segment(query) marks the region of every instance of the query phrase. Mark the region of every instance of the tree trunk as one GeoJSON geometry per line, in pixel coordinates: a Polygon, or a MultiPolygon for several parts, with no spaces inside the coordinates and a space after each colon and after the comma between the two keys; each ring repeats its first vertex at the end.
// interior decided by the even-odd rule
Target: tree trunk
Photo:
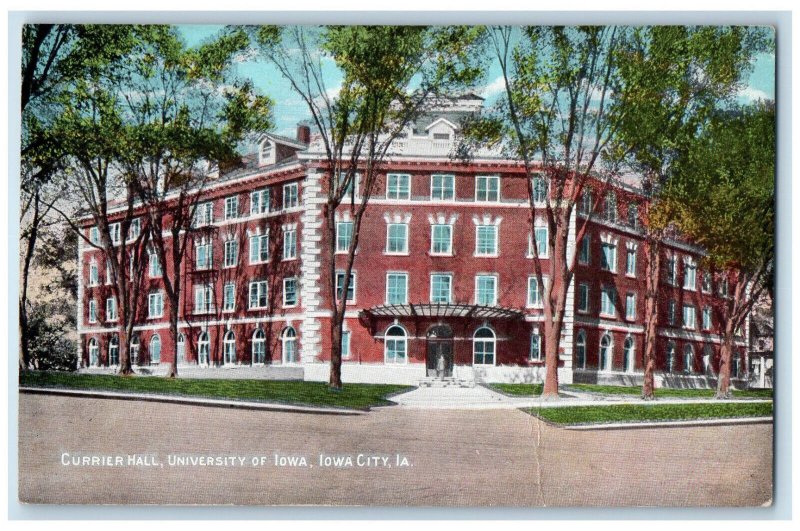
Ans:
{"type": "Polygon", "coordinates": [[[30,356],[30,352],[28,322],[28,290],[30,269],[38,236],[38,231],[40,220],[39,215],[40,197],[37,189],[33,201],[34,213],[26,245],[22,271],[22,283],[19,302],[19,323],[20,345],[20,356],[19,363],[20,369],[24,371],[29,369],[31,361],[30,356]]]}
{"type": "Polygon", "coordinates": [[[571,280],[571,276],[566,255],[566,242],[569,231],[569,218],[559,212],[560,221],[557,225],[551,251],[551,273],[550,277],[551,287],[545,291],[548,295],[544,303],[545,367],[546,371],[542,397],[557,398],[559,386],[558,370],[559,360],[559,354],[568,287],[571,280]]]}
{"type": "Polygon", "coordinates": [[[656,365],[657,336],[660,269],[660,242],[658,238],[651,235],[648,239],[646,248],[647,258],[646,265],[645,322],[644,355],[643,359],[644,369],[644,376],[642,390],[642,399],[651,400],[655,398],[654,374],[656,365]]]}
{"type": "Polygon", "coordinates": [[[343,313],[338,312],[332,324],[330,336],[331,340],[331,348],[330,365],[331,367],[329,381],[329,387],[338,390],[342,390],[341,369],[341,330],[343,322],[343,313]]]}
{"type": "Polygon", "coordinates": [[[170,308],[169,313],[170,325],[169,330],[172,346],[172,354],[167,371],[166,376],[168,378],[176,378],[178,375],[177,363],[178,351],[177,347],[179,334],[178,329],[178,302],[171,297],[169,297],[170,308]]]}
{"type": "Polygon", "coordinates": [[[119,353],[119,365],[118,374],[123,375],[130,375],[134,374],[131,362],[129,346],[130,344],[130,338],[127,332],[126,327],[122,327],[119,333],[119,339],[118,343],[119,353]]]}
{"type": "Polygon", "coordinates": [[[718,376],[717,388],[715,398],[720,399],[726,399],[731,397],[730,386],[731,367],[733,355],[735,328],[733,321],[730,319],[726,322],[720,354],[720,364],[718,376]]]}

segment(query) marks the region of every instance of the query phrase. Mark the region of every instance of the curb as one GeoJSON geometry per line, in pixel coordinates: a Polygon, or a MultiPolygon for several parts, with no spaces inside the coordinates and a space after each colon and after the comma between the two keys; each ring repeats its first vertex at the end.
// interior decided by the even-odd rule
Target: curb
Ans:
{"type": "Polygon", "coordinates": [[[574,425],[569,425],[549,424],[563,429],[583,431],[594,430],[646,429],[653,428],[718,426],[752,424],[769,424],[773,423],[773,417],[742,417],[738,418],[727,418],[686,420],[650,422],[640,422],[574,425]]]}
{"type": "Polygon", "coordinates": [[[190,405],[250,410],[327,415],[344,415],[351,416],[364,415],[366,411],[351,409],[343,409],[273,403],[266,403],[189,397],[152,394],[143,394],[119,392],[80,390],[40,387],[19,387],[19,393],[53,395],[120,400],[133,400],[146,402],[169,403],[183,405],[190,405]]]}

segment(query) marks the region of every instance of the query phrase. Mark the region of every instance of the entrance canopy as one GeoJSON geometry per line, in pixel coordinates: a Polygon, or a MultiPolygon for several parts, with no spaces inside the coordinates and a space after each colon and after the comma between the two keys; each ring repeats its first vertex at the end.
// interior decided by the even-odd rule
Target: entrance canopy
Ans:
{"type": "Polygon", "coordinates": [[[524,314],[520,310],[502,307],[459,303],[450,304],[428,303],[418,304],[389,304],[376,306],[362,310],[362,315],[371,320],[380,317],[442,318],[502,319],[513,320],[522,318],[524,314]]]}

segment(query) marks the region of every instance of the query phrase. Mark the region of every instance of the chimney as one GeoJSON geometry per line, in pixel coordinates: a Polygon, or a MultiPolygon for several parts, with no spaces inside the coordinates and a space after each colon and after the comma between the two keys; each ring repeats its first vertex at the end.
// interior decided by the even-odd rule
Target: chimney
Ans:
{"type": "Polygon", "coordinates": [[[307,145],[310,144],[310,127],[302,124],[298,124],[296,137],[298,142],[302,143],[307,145]]]}

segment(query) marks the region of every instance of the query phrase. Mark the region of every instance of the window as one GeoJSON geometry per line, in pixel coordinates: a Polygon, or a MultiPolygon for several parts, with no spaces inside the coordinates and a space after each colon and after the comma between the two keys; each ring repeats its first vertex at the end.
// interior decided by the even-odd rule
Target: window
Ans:
{"type": "Polygon", "coordinates": [[[529,358],[530,361],[542,361],[541,336],[538,329],[534,329],[531,335],[531,340],[529,358]]]}
{"type": "Polygon", "coordinates": [[[181,364],[185,362],[186,358],[186,342],[185,337],[182,333],[178,335],[177,344],[177,363],[181,364]]]}
{"type": "Polygon", "coordinates": [[[616,302],[616,288],[613,286],[603,286],[601,290],[601,314],[612,317],[616,315],[615,300],[616,302]]]}
{"type": "Polygon", "coordinates": [[[95,338],[91,338],[88,343],[88,347],[89,361],[90,366],[99,366],[100,361],[99,352],[99,344],[95,338]]]}
{"type": "Polygon", "coordinates": [[[106,268],[105,284],[110,285],[112,282],[112,268],[111,261],[107,258],[105,262],[106,268]]]}
{"type": "Polygon", "coordinates": [[[224,242],[224,268],[236,267],[238,260],[238,241],[234,239],[229,239],[224,242]]]}
{"type": "Polygon", "coordinates": [[[411,178],[410,175],[404,174],[387,174],[387,184],[386,199],[410,199],[410,182],[411,178]]]}
{"type": "Polygon", "coordinates": [[[632,336],[627,336],[625,340],[623,345],[624,365],[624,370],[627,372],[634,372],[635,356],[635,343],[632,336]]]}
{"type": "Polygon", "coordinates": [[[543,307],[543,291],[547,284],[547,277],[542,277],[542,286],[540,286],[537,276],[529,276],[528,281],[528,288],[527,307],[543,307]]]}
{"type": "Polygon", "coordinates": [[[588,216],[592,211],[593,203],[592,190],[586,187],[582,192],[580,200],[578,204],[578,214],[584,216],[588,216]]]}
{"type": "Polygon", "coordinates": [[[267,308],[268,298],[268,289],[267,281],[252,281],[249,285],[249,303],[248,305],[249,309],[262,309],[267,308]]]}
{"type": "Polygon", "coordinates": [[[548,182],[545,177],[539,175],[535,175],[532,180],[532,185],[533,199],[535,204],[542,205],[547,201],[548,182]]]}
{"type": "Polygon", "coordinates": [[[579,254],[578,260],[582,264],[590,264],[591,256],[591,251],[590,247],[591,243],[591,239],[589,235],[584,235],[581,239],[580,243],[579,254]]]}
{"type": "Polygon", "coordinates": [[[497,302],[497,278],[493,275],[478,275],[476,278],[476,288],[475,303],[479,305],[494,306],[497,302]]]}
{"type": "Polygon", "coordinates": [[[297,360],[297,335],[295,329],[290,326],[285,328],[282,334],[282,363],[295,363],[297,360]]]}
{"type": "Polygon", "coordinates": [[[712,327],[712,313],[710,307],[704,307],[702,315],[702,324],[703,330],[710,330],[712,327]]]}
{"type": "Polygon", "coordinates": [[[203,314],[213,312],[213,287],[210,285],[197,285],[194,289],[194,302],[195,300],[194,311],[195,314],[203,314]]]}
{"type": "Polygon", "coordinates": [[[586,335],[583,330],[579,330],[576,341],[576,363],[577,367],[582,369],[586,367],[586,335]]]}
{"type": "Polygon", "coordinates": [[[404,329],[396,324],[388,328],[385,334],[385,363],[390,364],[401,364],[407,362],[407,335],[404,329]]]}
{"type": "Polygon", "coordinates": [[[223,344],[223,364],[235,364],[236,360],[236,340],[234,332],[232,330],[228,330],[224,335],[223,344]]]}
{"type": "MultiPolygon", "coordinates": [[[[354,192],[356,184],[357,186],[359,176],[356,172],[348,182],[346,189],[342,193],[342,198],[344,199],[349,197],[349,201],[353,201],[355,197],[354,192]]],[[[336,184],[338,188],[341,184],[347,180],[349,173],[347,172],[340,172],[339,177],[336,184]]]]}
{"type": "Polygon", "coordinates": [[[387,276],[387,281],[386,298],[387,304],[406,304],[408,301],[408,294],[407,290],[408,286],[408,275],[405,273],[389,273],[387,276]]]}
{"type": "Polygon", "coordinates": [[[677,273],[677,258],[673,255],[667,258],[665,266],[666,266],[666,282],[672,285],[676,285],[677,273]]]}
{"type": "Polygon", "coordinates": [[[286,209],[297,207],[299,203],[298,196],[298,183],[290,183],[283,186],[283,208],[286,209]]]}
{"type": "Polygon", "coordinates": [[[637,260],[636,253],[636,248],[628,248],[626,254],[626,275],[632,277],[636,277],[636,264],[637,260]]]}
{"type": "Polygon", "coordinates": [[[719,284],[719,288],[720,296],[724,297],[728,297],[729,287],[728,277],[723,277],[719,284]]]}
{"type": "Polygon", "coordinates": [[[119,365],[119,338],[116,334],[112,336],[109,342],[109,365],[119,365]]]}
{"type": "Polygon", "coordinates": [[[337,243],[336,252],[348,252],[351,242],[353,234],[353,222],[348,221],[344,222],[336,222],[336,239],[337,243]]]}
{"type": "Polygon", "coordinates": [[[599,370],[610,371],[612,367],[613,357],[613,342],[609,332],[605,332],[601,338],[599,352],[599,370]]]}
{"type": "Polygon", "coordinates": [[[478,225],[476,228],[476,256],[497,256],[498,252],[497,243],[497,226],[493,225],[478,225]]]}
{"type": "Polygon", "coordinates": [[[151,337],[149,350],[150,356],[150,364],[159,364],[161,360],[160,361],[161,351],[161,340],[159,334],[156,333],[151,337]]]}
{"type": "Polygon", "coordinates": [[[431,254],[438,255],[452,255],[452,225],[432,225],[431,234],[431,254]]]}
{"type": "Polygon", "coordinates": [[[627,223],[631,228],[638,229],[639,225],[638,216],[638,205],[635,203],[629,203],[627,211],[627,223]]]}
{"type": "Polygon", "coordinates": [[[231,312],[235,310],[235,282],[228,282],[224,284],[223,291],[223,305],[222,312],[231,312]]]}
{"type": "Polygon", "coordinates": [[[452,276],[448,274],[431,274],[431,292],[430,297],[431,303],[438,304],[447,304],[451,303],[452,280],[452,276]]]}
{"type": "Polygon", "coordinates": [[[617,259],[617,247],[616,243],[606,242],[601,242],[601,269],[616,273],[617,259]]]}
{"type": "Polygon", "coordinates": [[[201,332],[198,338],[198,364],[208,366],[210,363],[210,342],[209,333],[205,332],[201,332]]]}
{"type": "Polygon", "coordinates": [[[626,319],[631,320],[636,320],[636,295],[633,293],[626,293],[626,319]]]}
{"type": "Polygon", "coordinates": [[[99,245],[99,230],[97,226],[94,226],[89,229],[89,239],[92,244],[99,245]]]}
{"type": "Polygon", "coordinates": [[[684,263],[684,283],[683,287],[688,290],[695,291],[696,289],[696,262],[687,259],[684,263]]]}
{"type": "Polygon", "coordinates": [[[133,218],[130,223],[128,233],[128,241],[134,241],[140,236],[141,232],[141,220],[138,218],[133,218]]]}
{"type": "Polygon", "coordinates": [[[351,331],[342,331],[341,338],[341,354],[342,358],[348,358],[351,356],[350,347],[350,343],[351,331]]]}
{"type": "Polygon", "coordinates": [[[212,266],[212,244],[208,241],[202,241],[196,245],[195,249],[196,253],[196,269],[201,270],[210,269],[212,266]]]}
{"type": "Polygon", "coordinates": [[[433,133],[433,139],[436,140],[449,140],[450,138],[450,134],[446,133],[433,133]]]}
{"type": "Polygon", "coordinates": [[[455,186],[454,175],[441,175],[435,174],[431,176],[431,200],[455,200],[455,186]]]}
{"type": "Polygon", "coordinates": [[[580,283],[578,286],[578,312],[589,312],[589,285],[585,283],[580,283]]]}
{"type": "Polygon", "coordinates": [[[257,190],[250,193],[250,214],[252,215],[263,214],[269,212],[270,194],[270,189],[260,189],[262,190],[257,190]]]}
{"type": "Polygon", "coordinates": [[[159,259],[158,254],[154,252],[150,252],[148,255],[148,272],[150,278],[157,278],[161,277],[163,273],[159,259]]]}
{"type": "Polygon", "coordinates": [[[254,234],[249,237],[249,258],[250,264],[254,264],[267,262],[269,259],[269,235],[267,231],[263,234],[254,234]]]}
{"type": "Polygon", "coordinates": [[[148,318],[159,318],[163,316],[163,309],[164,301],[162,292],[156,292],[154,293],[150,293],[148,297],[148,318]]]}
{"type": "Polygon", "coordinates": [[[548,258],[548,227],[544,226],[536,226],[534,229],[533,238],[529,240],[529,244],[528,255],[532,257],[535,256],[533,244],[536,243],[536,250],[539,258],[548,258]]]}
{"type": "Polygon", "coordinates": [[[707,271],[703,273],[702,280],[702,289],[701,287],[703,293],[712,293],[712,274],[707,271]]]}
{"type": "Polygon", "coordinates": [[[476,176],[476,201],[485,202],[495,202],[499,201],[499,176],[476,176]]]}
{"type": "Polygon", "coordinates": [[[194,218],[194,226],[198,227],[206,225],[213,223],[213,202],[206,202],[204,203],[199,203],[196,207],[194,218]]]}
{"type": "Polygon", "coordinates": [[[251,364],[264,364],[266,359],[266,344],[265,333],[261,328],[255,330],[252,337],[252,351],[251,364]]]}
{"type": "Polygon", "coordinates": [[[88,303],[88,323],[97,323],[97,304],[95,300],[90,300],[88,303]]]}
{"type": "Polygon", "coordinates": [[[134,333],[133,337],[131,338],[130,347],[130,358],[132,364],[138,364],[139,362],[140,341],[138,333],[134,333]]]}
{"type": "Polygon", "coordinates": [[[239,200],[238,196],[231,196],[225,198],[224,205],[224,219],[234,219],[239,217],[239,200]]]}
{"type": "Polygon", "coordinates": [[[666,369],[669,374],[674,372],[675,361],[676,347],[674,342],[670,341],[667,345],[666,359],[667,363],[666,369]]]}
{"type": "Polygon", "coordinates": [[[95,286],[99,285],[99,270],[97,265],[95,262],[91,262],[89,270],[89,286],[95,286]]]}
{"type": "Polygon", "coordinates": [[[262,162],[267,162],[270,158],[272,154],[272,143],[266,139],[261,146],[260,155],[262,162]]]}
{"type": "Polygon", "coordinates": [[[296,229],[288,229],[283,232],[283,260],[289,260],[297,258],[297,246],[296,229]]]}
{"type": "Polygon", "coordinates": [[[118,317],[117,312],[117,306],[115,298],[111,297],[106,299],[106,321],[116,321],[118,317]]]}
{"type": "Polygon", "coordinates": [[[674,326],[676,322],[676,317],[677,305],[675,300],[668,301],[667,316],[667,321],[670,326],[674,326]]]}
{"type": "Polygon", "coordinates": [[[391,223],[387,225],[387,245],[386,252],[396,254],[408,254],[408,225],[404,223],[391,223]]]}
{"type": "Polygon", "coordinates": [[[283,306],[295,306],[297,303],[297,279],[293,277],[283,279],[283,306]]]}
{"type": "Polygon", "coordinates": [[[689,329],[694,329],[696,324],[695,318],[696,316],[696,308],[692,305],[683,305],[683,327],[689,329]]]}
{"type": "Polygon", "coordinates": [[[614,191],[609,191],[606,195],[604,199],[604,217],[608,222],[616,223],[617,219],[617,200],[616,195],[614,191]]]}
{"type": "MultiPolygon", "coordinates": [[[[345,271],[337,271],[336,276],[336,286],[337,300],[341,300],[343,290],[345,275],[345,271]]],[[[355,273],[351,272],[347,290],[347,302],[355,302],[355,273]]]]}
{"type": "Polygon", "coordinates": [[[473,365],[495,365],[496,338],[494,332],[489,328],[484,326],[476,330],[473,339],[473,365]]]}
{"type": "Polygon", "coordinates": [[[694,352],[693,348],[691,344],[686,344],[684,348],[684,373],[690,374],[694,372],[694,352]]]}
{"type": "Polygon", "coordinates": [[[113,223],[109,225],[109,231],[111,240],[114,245],[119,244],[121,240],[121,228],[120,223],[116,222],[118,223],[113,223]]]}

